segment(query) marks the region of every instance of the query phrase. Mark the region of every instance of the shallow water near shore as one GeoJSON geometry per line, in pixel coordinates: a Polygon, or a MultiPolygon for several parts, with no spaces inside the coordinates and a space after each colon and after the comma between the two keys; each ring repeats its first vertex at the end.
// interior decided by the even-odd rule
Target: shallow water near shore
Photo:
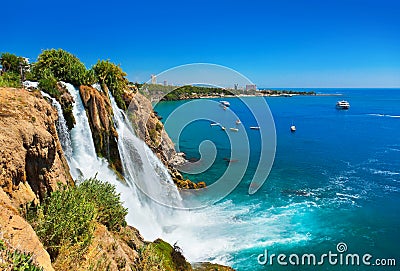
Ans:
{"type": "MultiPolygon", "coordinates": [[[[320,93],[343,93],[339,96],[249,97],[241,99],[266,99],[275,120],[277,139],[276,158],[270,175],[259,191],[253,195],[248,195],[248,187],[258,162],[260,141],[256,130],[250,130],[249,126],[257,126],[252,117],[238,98],[225,98],[231,104],[230,109],[238,115],[242,123],[239,129],[246,129],[250,139],[250,162],[243,180],[230,195],[211,207],[194,212],[192,216],[203,216],[201,221],[187,217],[180,230],[183,236],[186,231],[197,237],[196,244],[182,243],[184,251],[193,259],[217,261],[231,265],[238,270],[355,270],[364,270],[362,266],[297,266],[261,265],[257,262],[257,256],[267,250],[274,254],[308,253],[321,254],[336,251],[336,245],[340,242],[347,243],[348,253],[371,254],[374,258],[395,258],[399,266],[400,218],[400,89],[316,89],[320,93]],[[335,105],[338,99],[348,100],[352,107],[348,110],[336,110],[335,105]],[[296,124],[297,131],[291,134],[289,127],[296,124]],[[207,248],[206,255],[202,254],[203,248],[207,248]]],[[[218,151],[214,164],[205,173],[186,176],[194,181],[204,181],[209,184],[220,177],[226,168],[228,159],[235,159],[230,154],[230,144],[225,132],[205,120],[193,122],[186,127],[179,138],[171,138],[176,144],[179,140],[180,151],[186,152],[188,158],[199,159],[198,145],[205,140],[213,141],[218,151]]],[[[160,102],[155,109],[164,121],[173,110],[188,101],[160,102]]],[[[221,107],[221,119],[224,113],[221,107]]]]}

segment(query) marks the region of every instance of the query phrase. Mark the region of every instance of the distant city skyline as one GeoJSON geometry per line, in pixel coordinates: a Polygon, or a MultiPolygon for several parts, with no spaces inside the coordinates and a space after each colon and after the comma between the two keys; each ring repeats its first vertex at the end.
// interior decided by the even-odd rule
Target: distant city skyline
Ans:
{"type": "Polygon", "coordinates": [[[400,1],[391,0],[371,1],[347,0],[325,1],[308,0],[302,1],[289,0],[275,1],[216,1],[206,0],[201,3],[182,1],[152,1],[150,5],[143,1],[123,1],[116,4],[98,1],[83,1],[73,0],[66,2],[18,0],[2,2],[2,33],[0,37],[0,52],[8,52],[27,57],[33,62],[43,49],[62,48],[74,54],[90,67],[100,59],[107,59],[121,65],[131,81],[147,82],[150,74],[156,75],[175,66],[191,63],[212,63],[229,67],[246,76],[259,87],[310,88],[400,87],[400,5],[400,1]]]}

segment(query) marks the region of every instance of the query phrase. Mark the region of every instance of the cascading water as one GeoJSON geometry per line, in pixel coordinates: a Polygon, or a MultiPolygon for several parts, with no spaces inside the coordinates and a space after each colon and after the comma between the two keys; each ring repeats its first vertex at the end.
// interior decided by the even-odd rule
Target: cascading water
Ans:
{"type": "Polygon", "coordinates": [[[136,136],[126,116],[123,111],[119,109],[111,93],[109,93],[111,103],[114,115],[114,120],[119,137],[118,142],[118,147],[120,152],[125,178],[132,188],[136,189],[135,184],[139,186],[146,195],[158,198],[163,197],[162,202],[177,201],[173,206],[177,204],[179,205],[180,197],[178,189],[174,184],[166,168],[145,143],[136,136]]]}
{"type": "Polygon", "coordinates": [[[42,91],[41,92],[42,96],[43,96],[51,100],[52,104],[56,109],[58,114],[58,120],[56,124],[58,135],[61,145],[67,160],[70,161],[70,160],[72,156],[72,146],[69,132],[66,121],[63,114],[62,108],[60,104],[57,100],[46,93],[42,91]]]}
{"type": "Polygon", "coordinates": [[[139,140],[131,131],[129,126],[125,125],[122,114],[117,107],[114,109],[117,114],[118,129],[124,136],[120,137],[120,141],[125,143],[119,143],[119,151],[124,155],[121,155],[127,182],[129,186],[124,185],[114,172],[110,169],[106,160],[97,157],[91,131],[86,113],[78,90],[70,84],[65,84],[67,89],[74,99],[73,112],[76,122],[75,127],[71,130],[72,148],[72,157],[70,161],[71,174],[75,180],[85,179],[97,176],[98,179],[108,182],[116,186],[116,190],[121,194],[121,198],[125,206],[128,210],[127,223],[138,228],[143,236],[149,241],[161,236],[167,225],[170,221],[166,216],[167,208],[151,202],[142,192],[137,190],[131,178],[138,178],[149,185],[148,189],[159,193],[163,193],[173,199],[179,196],[176,189],[169,192],[161,188],[163,183],[166,185],[171,182],[165,168],[161,167],[159,161],[157,164],[157,158],[153,157],[154,163],[160,166],[163,170],[160,171],[160,175],[155,174],[154,167],[148,164],[146,157],[147,153],[142,141],[139,140]],[[162,179],[158,176],[166,176],[162,179]],[[163,222],[162,226],[159,221],[163,222]],[[153,182],[157,180],[157,184],[153,182]]]}
{"type": "Polygon", "coordinates": [[[293,242],[302,237],[282,238],[280,232],[285,231],[284,227],[286,218],[285,211],[290,215],[290,210],[283,209],[282,214],[278,217],[268,214],[262,217],[258,215],[250,221],[242,220],[241,217],[248,217],[256,213],[257,203],[237,206],[230,200],[225,201],[208,208],[193,211],[173,209],[159,204],[145,195],[143,192],[154,195],[174,202],[173,206],[177,206],[180,200],[180,196],[175,186],[171,185],[171,180],[166,169],[144,142],[136,137],[129,122],[110,95],[114,116],[115,123],[119,136],[118,146],[123,166],[125,179],[128,185],[123,184],[113,171],[109,167],[107,161],[97,157],[88,120],[78,90],[69,84],[65,84],[67,89],[74,98],[73,113],[77,124],[71,131],[72,155],[69,161],[72,176],[76,180],[89,178],[97,175],[97,178],[115,185],[117,192],[121,194],[121,199],[128,210],[127,223],[137,228],[147,241],[161,238],[172,244],[176,242],[183,250],[185,255],[189,261],[213,261],[229,265],[233,253],[251,247],[247,240],[255,240],[254,246],[262,246],[273,240],[272,242],[293,242]],[[144,191],[139,190],[136,186],[137,182],[144,191]]]}

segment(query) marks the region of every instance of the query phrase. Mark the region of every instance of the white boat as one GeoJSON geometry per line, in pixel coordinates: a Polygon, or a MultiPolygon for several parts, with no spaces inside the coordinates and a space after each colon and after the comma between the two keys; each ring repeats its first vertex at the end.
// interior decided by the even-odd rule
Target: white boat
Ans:
{"type": "Polygon", "coordinates": [[[258,126],[251,126],[250,129],[255,130],[260,130],[260,127],[258,126]]]}
{"type": "Polygon", "coordinates": [[[236,120],[236,123],[235,121],[236,125],[237,125],[241,124],[241,122],[238,118],[238,120],[236,120]]]}
{"type": "Polygon", "coordinates": [[[228,107],[230,106],[230,103],[227,101],[220,101],[221,105],[228,107]]]}
{"type": "Polygon", "coordinates": [[[219,126],[221,124],[219,123],[211,123],[210,126],[219,126]]]}
{"type": "Polygon", "coordinates": [[[223,126],[221,126],[221,130],[225,130],[227,129],[223,126]]]}
{"type": "Polygon", "coordinates": [[[342,100],[343,101],[338,101],[336,104],[337,109],[349,109],[350,107],[350,105],[348,101],[342,100]]]}
{"type": "Polygon", "coordinates": [[[238,132],[240,130],[237,128],[230,128],[231,131],[238,132]]]}
{"type": "Polygon", "coordinates": [[[296,126],[294,125],[293,124],[290,128],[291,132],[295,132],[296,130],[296,126]]]}

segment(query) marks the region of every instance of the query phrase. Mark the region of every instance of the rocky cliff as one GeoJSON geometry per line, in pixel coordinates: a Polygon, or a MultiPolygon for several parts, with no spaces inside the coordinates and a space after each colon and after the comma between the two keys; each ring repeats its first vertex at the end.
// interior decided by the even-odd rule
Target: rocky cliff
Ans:
{"type": "MultiPolygon", "coordinates": [[[[57,190],[60,184],[67,187],[74,185],[59,141],[55,124],[58,117],[55,109],[51,107],[50,103],[42,97],[39,91],[29,91],[21,89],[5,88],[0,88],[0,231],[0,270],[18,270],[18,261],[9,255],[31,255],[33,263],[47,271],[58,270],[166,270],[170,271],[187,270],[233,270],[229,268],[216,265],[202,264],[193,267],[186,261],[178,247],[172,246],[160,239],[153,242],[145,242],[137,230],[129,226],[123,227],[117,232],[110,231],[103,225],[97,223],[92,242],[84,253],[78,255],[74,249],[63,250],[55,259],[51,258],[32,227],[25,218],[27,205],[35,204],[41,204],[51,192],[57,190]]],[[[105,99],[89,88],[81,90],[83,99],[88,108],[88,112],[93,112],[92,122],[93,126],[106,131],[110,124],[110,111],[102,111],[101,106],[108,107],[105,99]],[[103,112],[103,117],[98,113],[103,112]]]]}
{"type": "Polygon", "coordinates": [[[93,87],[87,86],[81,86],[79,88],[82,101],[88,113],[88,117],[96,150],[99,156],[105,157],[113,168],[122,174],[122,165],[118,148],[118,135],[112,119],[113,113],[110,101],[108,96],[108,92],[99,91],[93,87]]]}
{"type": "Polygon", "coordinates": [[[28,203],[37,204],[53,191],[57,189],[59,184],[68,185],[73,185],[68,166],[58,139],[55,123],[58,117],[56,110],[37,92],[30,93],[25,90],[0,88],[0,185],[0,238],[7,240],[6,244],[13,249],[21,249],[33,253],[35,261],[41,265],[45,270],[53,270],[48,253],[44,249],[33,229],[20,214],[28,203]]]}
{"type": "Polygon", "coordinates": [[[166,132],[162,123],[154,111],[150,101],[136,89],[131,89],[130,91],[126,91],[124,97],[128,110],[128,115],[132,122],[138,136],[140,138],[148,145],[168,169],[171,176],[177,186],[184,189],[193,189],[202,188],[206,186],[205,182],[195,183],[187,179],[185,180],[181,173],[176,168],[181,165],[188,162],[182,153],[177,153],[174,144],[166,132]]]}

